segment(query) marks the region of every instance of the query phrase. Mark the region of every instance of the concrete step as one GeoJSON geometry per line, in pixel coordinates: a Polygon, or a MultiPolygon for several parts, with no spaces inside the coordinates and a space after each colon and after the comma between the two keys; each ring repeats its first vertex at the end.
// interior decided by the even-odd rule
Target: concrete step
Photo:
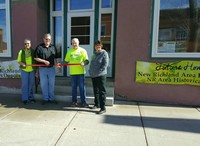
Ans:
{"type": "MultiPolygon", "coordinates": [[[[54,95],[56,96],[56,100],[60,102],[71,102],[72,98],[71,96],[65,95],[54,95]]],[[[108,97],[107,95],[106,100],[106,106],[113,106],[114,104],[114,97],[108,97]]],[[[94,103],[94,97],[90,96],[87,96],[86,101],[87,103],[93,105],[94,103]]],[[[37,100],[41,100],[42,98],[42,94],[34,94],[35,99],[37,100]]],[[[80,100],[80,96],[78,96],[78,103],[82,102],[80,100]]]]}
{"type": "MultiPolygon", "coordinates": [[[[19,95],[19,99],[21,95],[21,89],[11,88],[13,89],[5,87],[0,87],[0,93],[5,94],[7,94],[11,95],[11,94],[15,95],[19,95]]],[[[65,94],[63,95],[59,94],[55,94],[56,98],[57,101],[62,102],[71,102],[72,97],[70,96],[73,94],[65,94]]],[[[106,105],[109,106],[113,106],[114,104],[114,96],[107,96],[106,99],[106,105]]],[[[94,96],[89,96],[87,95],[86,99],[88,104],[94,104],[94,96]]],[[[40,93],[34,93],[34,96],[36,100],[41,101],[42,99],[42,95],[40,90],[40,93]]],[[[80,102],[80,98],[78,95],[78,102],[80,102]]]]}
{"type": "MultiPolygon", "coordinates": [[[[58,101],[72,102],[71,101],[72,95],[71,87],[70,86],[64,87],[66,86],[55,86],[55,95],[58,101]]],[[[114,95],[113,88],[107,88],[107,93],[108,93],[106,97],[106,105],[112,106],[114,102],[114,95]]],[[[86,92],[87,100],[88,104],[94,104],[94,99],[92,87],[86,87],[86,92]]],[[[40,87],[39,86],[37,94],[36,92],[35,94],[35,98],[40,99],[42,99],[42,92],[40,87]]],[[[78,94],[78,98],[80,101],[79,90],[77,90],[78,94]]]]}
{"type": "MultiPolygon", "coordinates": [[[[70,77],[56,77],[55,84],[56,85],[60,85],[71,86],[71,84],[70,77]]],[[[114,80],[111,78],[107,78],[106,86],[109,87],[114,87],[114,80]]],[[[88,86],[92,86],[92,82],[91,78],[87,77],[85,79],[85,85],[88,86]]]]}
{"type": "MultiPolygon", "coordinates": [[[[68,96],[72,95],[72,91],[71,86],[67,86],[57,85],[55,87],[55,95],[63,95],[68,96]]],[[[95,95],[93,93],[93,87],[89,86],[86,86],[86,94],[87,96],[91,96],[95,95]]],[[[114,97],[114,88],[112,87],[108,87],[106,88],[107,94],[105,95],[110,96],[114,97]]],[[[40,94],[42,93],[40,85],[38,85],[37,92],[35,93],[40,93],[40,94]]],[[[77,94],[80,95],[79,92],[79,87],[77,90],[77,94]]]]}
{"type": "MultiPolygon", "coordinates": [[[[58,101],[71,102],[72,91],[71,86],[71,82],[69,77],[56,77],[55,84],[55,95],[58,101]]],[[[113,79],[109,79],[108,77],[106,84],[106,88],[107,94],[106,93],[107,98],[106,101],[106,105],[108,105],[112,106],[114,103],[114,83],[113,79]]],[[[87,100],[88,104],[94,104],[94,97],[92,83],[91,78],[85,78],[86,92],[87,100]]],[[[42,93],[40,84],[39,84],[35,93],[35,98],[38,99],[42,99],[42,93]]],[[[79,90],[80,89],[77,89],[78,97],[80,103],[79,90]]]]}

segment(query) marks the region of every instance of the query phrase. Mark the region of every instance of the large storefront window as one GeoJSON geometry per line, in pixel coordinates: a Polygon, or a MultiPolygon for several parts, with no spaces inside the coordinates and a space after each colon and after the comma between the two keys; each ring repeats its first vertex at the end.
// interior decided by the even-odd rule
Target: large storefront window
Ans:
{"type": "Polygon", "coordinates": [[[153,33],[152,38],[152,57],[164,57],[168,58],[172,57],[185,58],[199,58],[200,54],[200,1],[198,0],[154,0],[154,17],[152,33],[153,33]]]}
{"type": "Polygon", "coordinates": [[[11,57],[11,53],[10,40],[10,24],[9,7],[9,1],[4,0],[0,0],[0,57],[11,57]]]}

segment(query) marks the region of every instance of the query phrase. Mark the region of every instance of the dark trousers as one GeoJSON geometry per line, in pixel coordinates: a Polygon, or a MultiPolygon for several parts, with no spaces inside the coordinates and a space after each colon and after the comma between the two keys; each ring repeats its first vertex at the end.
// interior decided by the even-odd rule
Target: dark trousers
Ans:
{"type": "Polygon", "coordinates": [[[106,95],[105,82],[106,84],[106,75],[103,76],[92,78],[93,90],[95,99],[94,100],[95,105],[98,106],[99,106],[99,104],[101,109],[105,109],[106,95]]]}

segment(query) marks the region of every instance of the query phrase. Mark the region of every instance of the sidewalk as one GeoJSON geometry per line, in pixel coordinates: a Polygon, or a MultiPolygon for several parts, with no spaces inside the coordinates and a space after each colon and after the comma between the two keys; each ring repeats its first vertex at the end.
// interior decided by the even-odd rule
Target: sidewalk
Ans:
{"type": "Polygon", "coordinates": [[[200,108],[182,107],[153,104],[141,103],[122,101],[115,101],[114,106],[107,106],[107,112],[101,115],[97,115],[95,110],[84,108],[74,108],[70,107],[70,103],[65,102],[61,102],[57,105],[52,104],[42,105],[40,101],[38,101],[34,104],[23,105],[20,100],[21,98],[17,95],[1,94],[0,101],[0,146],[80,146],[78,145],[85,146],[200,146],[200,108]]]}

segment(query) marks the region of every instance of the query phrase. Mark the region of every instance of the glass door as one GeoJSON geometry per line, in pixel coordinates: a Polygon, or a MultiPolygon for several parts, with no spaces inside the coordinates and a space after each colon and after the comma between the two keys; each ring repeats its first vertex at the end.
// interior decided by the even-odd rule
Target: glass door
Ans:
{"type": "MultiPolygon", "coordinates": [[[[93,53],[94,47],[93,37],[94,31],[94,17],[92,12],[83,12],[81,13],[68,13],[68,32],[67,37],[68,35],[67,42],[68,46],[67,49],[70,49],[71,47],[71,40],[74,38],[78,38],[80,42],[80,47],[84,48],[87,51],[89,59],[89,61],[93,53]]],[[[89,67],[87,64],[86,69],[86,76],[89,76],[88,71],[89,67]]],[[[67,75],[69,76],[69,68],[67,71],[67,75]]]]}

